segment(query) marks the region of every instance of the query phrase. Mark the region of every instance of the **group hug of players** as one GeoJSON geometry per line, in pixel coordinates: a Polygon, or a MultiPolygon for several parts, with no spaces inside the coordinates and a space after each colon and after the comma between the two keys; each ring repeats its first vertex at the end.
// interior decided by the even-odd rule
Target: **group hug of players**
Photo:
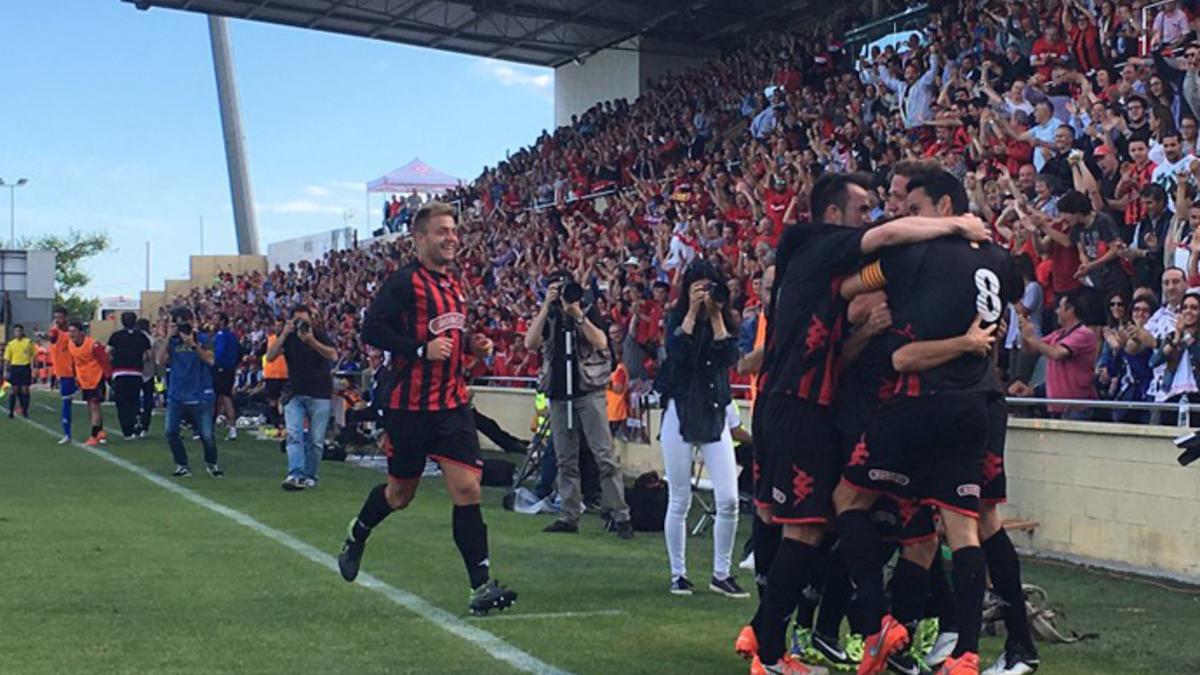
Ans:
{"type": "Polygon", "coordinates": [[[1019,675],[1036,671],[1038,659],[1026,619],[1018,558],[996,511],[1007,495],[1003,459],[1007,412],[995,364],[994,337],[1022,289],[1009,252],[991,242],[986,226],[968,212],[969,200],[960,181],[939,167],[898,165],[889,187],[889,222],[870,228],[870,178],[844,174],[825,175],[813,188],[813,223],[789,226],[779,244],[752,430],[755,441],[755,567],[760,601],[756,614],[737,638],[735,649],[751,662],[751,673],[796,675],[827,672],[786,651],[786,632],[791,621],[813,629],[809,648],[833,665],[854,667],[837,637],[844,617],[853,633],[865,636],[858,675],[893,673],[979,674],[979,632],[987,577],[1005,605],[1007,645],[988,675],[1019,675]],[[932,653],[922,660],[908,650],[915,627],[924,616],[941,616],[941,633],[932,653]],[[941,567],[939,528],[953,553],[949,580],[941,567]],[[889,588],[885,588],[884,565],[900,549],[889,588]]]}

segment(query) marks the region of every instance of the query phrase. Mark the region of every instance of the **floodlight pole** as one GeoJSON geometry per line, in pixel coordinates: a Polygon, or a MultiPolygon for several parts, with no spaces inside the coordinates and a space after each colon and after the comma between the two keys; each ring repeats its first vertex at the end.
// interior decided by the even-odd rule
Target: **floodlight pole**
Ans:
{"type": "Polygon", "coordinates": [[[238,251],[239,255],[258,255],[260,250],[257,225],[244,145],[244,135],[241,124],[239,105],[226,18],[209,15],[208,21],[228,170],[238,251]]]}
{"type": "Polygon", "coordinates": [[[10,246],[14,251],[17,247],[15,236],[15,189],[25,185],[29,182],[27,178],[20,178],[14,183],[9,183],[0,177],[0,187],[5,187],[9,189],[10,193],[10,246]]]}

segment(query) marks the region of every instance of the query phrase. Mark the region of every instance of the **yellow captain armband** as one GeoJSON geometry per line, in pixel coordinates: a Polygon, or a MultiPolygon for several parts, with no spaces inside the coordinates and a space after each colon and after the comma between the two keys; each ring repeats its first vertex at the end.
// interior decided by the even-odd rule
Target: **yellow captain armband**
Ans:
{"type": "Polygon", "coordinates": [[[862,269],[859,274],[860,280],[868,291],[880,290],[886,286],[886,278],[883,273],[881,265],[879,261],[875,261],[862,269]]]}

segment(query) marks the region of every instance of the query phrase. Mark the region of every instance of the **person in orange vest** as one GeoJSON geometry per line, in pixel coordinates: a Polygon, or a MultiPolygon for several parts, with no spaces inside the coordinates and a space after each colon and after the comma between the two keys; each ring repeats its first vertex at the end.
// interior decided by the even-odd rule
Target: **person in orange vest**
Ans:
{"type": "Polygon", "coordinates": [[[64,436],[57,443],[61,445],[71,442],[72,420],[72,399],[77,389],[73,364],[69,347],[68,326],[68,311],[62,306],[55,308],[53,314],[54,325],[49,332],[52,371],[59,384],[60,394],[62,398],[61,411],[61,424],[64,436]]]}
{"type": "MultiPolygon", "coordinates": [[[[288,370],[286,360],[278,358],[273,361],[267,361],[264,354],[263,361],[263,375],[265,382],[266,397],[268,402],[268,423],[278,428],[282,426],[282,418],[279,405],[284,387],[288,379],[288,370]]],[[[284,323],[283,319],[276,319],[267,337],[267,350],[269,351],[283,331],[284,323]]]]}
{"type": "MultiPolygon", "coordinates": [[[[610,381],[606,393],[606,402],[607,416],[612,434],[616,436],[623,433],[629,414],[629,373],[621,358],[620,352],[614,348],[613,355],[616,365],[610,377],[610,381]]],[[[609,326],[610,343],[614,345],[622,345],[624,338],[623,324],[614,323],[609,326]]]]}
{"type": "Polygon", "coordinates": [[[96,446],[106,442],[100,405],[103,397],[102,387],[105,379],[106,370],[110,367],[106,348],[87,335],[81,322],[75,321],[69,323],[68,338],[68,348],[75,372],[75,380],[87,405],[91,422],[91,432],[85,445],[96,446]]]}
{"type": "Polygon", "coordinates": [[[50,379],[50,363],[49,348],[42,343],[37,346],[36,358],[37,368],[37,382],[41,384],[47,383],[50,379]]]}

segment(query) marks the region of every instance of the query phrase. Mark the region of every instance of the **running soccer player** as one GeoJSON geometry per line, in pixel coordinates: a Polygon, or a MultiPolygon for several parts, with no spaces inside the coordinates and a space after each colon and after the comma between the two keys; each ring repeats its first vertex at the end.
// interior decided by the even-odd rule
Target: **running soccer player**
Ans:
{"type": "Polygon", "coordinates": [[[55,308],[53,312],[53,325],[48,334],[51,347],[51,357],[53,373],[58,380],[61,398],[61,423],[64,436],[58,441],[59,446],[71,442],[72,422],[72,398],[77,390],[75,378],[75,372],[69,346],[69,336],[68,311],[62,306],[55,308]]]}
{"type": "MultiPolygon", "coordinates": [[[[471,589],[469,612],[480,615],[512,606],[518,594],[491,580],[486,526],[480,510],[482,461],[463,368],[467,345],[467,303],[460,281],[450,274],[460,244],[453,207],[437,202],[422,207],[413,220],[413,234],[418,260],[399,269],[387,281],[367,312],[363,327],[363,342],[390,352],[393,384],[389,397],[386,425],[388,480],[372,489],[354,521],[338,559],[341,575],[349,582],[357,577],[365,544],[373,529],[393,512],[407,507],[415,497],[427,457],[439,461],[453,505],[452,535],[466,566],[471,589]]],[[[492,342],[480,334],[473,334],[468,347],[481,358],[491,353],[492,342]]]]}
{"type": "Polygon", "coordinates": [[[843,336],[846,304],[838,292],[842,275],[849,274],[864,256],[884,248],[950,235],[964,235],[980,241],[988,237],[981,222],[973,216],[944,219],[907,218],[866,231],[871,207],[870,179],[859,175],[829,174],[818,180],[812,191],[812,209],[819,224],[794,226],[787,229],[777,251],[777,279],[771,305],[788,310],[771,316],[763,370],[759,379],[762,430],[771,467],[763,478],[771,481],[771,517],[783,527],[783,538],[769,570],[756,633],[757,657],[751,665],[751,673],[809,674],[817,671],[785,654],[786,626],[804,590],[811,582],[830,512],[830,498],[840,469],[831,408],[837,386],[837,367],[843,336]]]}
{"type": "Polygon", "coordinates": [[[33,376],[32,366],[36,351],[34,344],[24,333],[24,326],[16,323],[13,327],[13,334],[5,348],[3,355],[4,364],[7,370],[7,379],[12,386],[9,403],[9,417],[11,420],[18,409],[24,417],[29,418],[30,390],[33,376]]]}
{"type": "MultiPolygon", "coordinates": [[[[895,322],[890,337],[893,367],[898,371],[893,397],[868,424],[863,461],[848,467],[834,497],[843,552],[865,612],[880,619],[867,643],[859,675],[878,675],[887,665],[887,659],[910,641],[904,620],[919,618],[929,584],[928,571],[936,545],[907,546],[897,573],[905,577],[893,587],[904,591],[893,600],[893,613],[904,613],[905,618],[884,614],[881,572],[877,563],[878,538],[866,512],[882,492],[938,508],[954,557],[954,589],[960,636],[951,656],[938,670],[939,675],[977,675],[979,630],[985,579],[985,558],[979,544],[980,485],[988,425],[988,400],[995,376],[988,356],[1003,309],[1020,293],[1010,256],[997,246],[947,237],[888,251],[841,288],[845,297],[886,287],[895,322]],[[940,356],[949,340],[961,345],[953,359],[940,356]]],[[[909,212],[965,213],[969,203],[961,184],[952,175],[940,170],[908,181],[909,212]]],[[[931,517],[926,527],[933,534],[931,517]]]]}

